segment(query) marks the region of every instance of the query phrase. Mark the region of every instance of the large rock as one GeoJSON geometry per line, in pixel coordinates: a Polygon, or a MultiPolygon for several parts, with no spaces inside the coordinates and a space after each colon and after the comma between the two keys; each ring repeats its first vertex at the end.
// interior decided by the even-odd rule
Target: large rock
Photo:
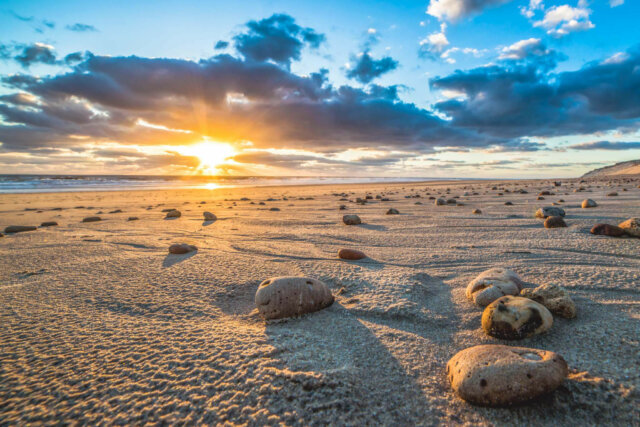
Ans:
{"type": "Polygon", "coordinates": [[[574,303],[565,289],[559,286],[552,284],[544,284],[536,288],[526,288],[522,290],[520,295],[535,301],[543,305],[552,313],[565,318],[574,318],[576,315],[576,308],[574,303]]]}
{"type": "Polygon", "coordinates": [[[625,230],[617,226],[603,223],[599,223],[592,227],[591,231],[590,229],[591,234],[598,235],[602,235],[614,237],[621,237],[625,235],[625,230]]]}
{"type": "Polygon", "coordinates": [[[636,237],[640,237],[640,218],[631,218],[621,223],[617,226],[625,231],[625,233],[631,236],[636,237]]]}
{"type": "Polygon", "coordinates": [[[553,323],[553,317],[547,308],[531,299],[509,295],[500,298],[488,305],[485,309],[482,316],[482,327],[487,334],[496,338],[508,340],[512,340],[525,338],[545,332],[550,329],[553,323]]]}
{"type": "Polygon", "coordinates": [[[435,205],[438,206],[446,205],[447,203],[447,201],[443,198],[437,198],[435,201],[435,205]]]}
{"type": "Polygon", "coordinates": [[[48,221],[41,223],[41,227],[47,227],[58,226],[58,223],[54,221],[48,221]]]}
{"type": "Polygon", "coordinates": [[[5,228],[4,232],[7,233],[15,233],[38,230],[36,226],[20,226],[12,225],[14,226],[9,226],[5,228]]]}
{"type": "Polygon", "coordinates": [[[356,225],[361,224],[361,220],[359,216],[354,214],[343,215],[343,220],[344,224],[349,225],[356,225]]]}
{"type": "Polygon", "coordinates": [[[169,248],[169,253],[172,254],[184,254],[198,250],[196,246],[195,246],[184,243],[175,243],[177,244],[172,244],[169,248]]]}
{"type": "Polygon", "coordinates": [[[564,220],[561,216],[550,216],[545,219],[544,223],[544,227],[549,229],[550,228],[560,228],[567,227],[567,225],[564,220]]]}
{"type": "Polygon", "coordinates": [[[87,217],[82,220],[83,223],[96,222],[98,222],[102,220],[101,218],[97,216],[92,216],[94,217],[87,217]]]}
{"type": "Polygon", "coordinates": [[[535,217],[540,218],[546,218],[552,216],[557,216],[564,217],[565,213],[564,209],[558,207],[548,206],[547,207],[543,207],[537,210],[535,214],[535,217]]]}
{"type": "Polygon", "coordinates": [[[593,208],[598,206],[596,202],[594,200],[590,199],[586,199],[582,201],[581,207],[584,208],[593,208]]]}
{"type": "Polygon", "coordinates": [[[501,345],[479,345],[462,350],[452,357],[447,365],[446,372],[454,391],[465,400],[476,404],[494,406],[505,406],[525,402],[545,394],[550,393],[560,386],[568,373],[568,367],[564,359],[559,355],[549,351],[520,347],[513,347],[501,345]]]}
{"type": "Polygon", "coordinates": [[[206,221],[213,221],[217,220],[217,219],[216,215],[210,212],[207,211],[203,213],[205,222],[206,221]]]}
{"type": "Polygon", "coordinates": [[[525,284],[516,273],[511,270],[503,268],[492,268],[482,273],[469,283],[466,289],[466,296],[480,306],[486,306],[500,297],[507,295],[518,295],[525,284]]]}
{"type": "Polygon", "coordinates": [[[181,217],[181,213],[179,210],[173,209],[166,213],[166,217],[164,218],[177,218],[181,217]]]}
{"type": "Polygon", "coordinates": [[[365,253],[361,251],[353,249],[352,249],[343,248],[338,251],[338,257],[342,259],[351,260],[358,260],[363,259],[367,257],[365,253]]]}
{"type": "Polygon", "coordinates": [[[386,215],[398,215],[399,213],[399,211],[398,210],[394,208],[390,208],[386,213],[386,215]]]}
{"type": "Polygon", "coordinates": [[[333,303],[334,298],[329,289],[323,282],[315,279],[303,277],[277,277],[266,280],[260,284],[255,296],[255,302],[260,314],[265,320],[285,318],[321,310],[333,303]]]}

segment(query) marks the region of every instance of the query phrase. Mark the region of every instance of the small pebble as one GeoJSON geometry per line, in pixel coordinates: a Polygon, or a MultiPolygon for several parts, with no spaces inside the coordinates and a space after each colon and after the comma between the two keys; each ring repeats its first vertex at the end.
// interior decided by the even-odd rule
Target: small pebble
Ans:
{"type": "Polygon", "coordinates": [[[169,253],[172,254],[185,254],[190,252],[197,251],[197,247],[195,246],[184,243],[175,243],[177,244],[172,244],[169,248],[169,253]]]}
{"type": "Polygon", "coordinates": [[[343,248],[338,251],[338,257],[342,259],[351,260],[358,260],[363,259],[367,257],[365,253],[361,251],[352,249],[343,248]]]}
{"type": "Polygon", "coordinates": [[[544,227],[547,228],[558,228],[567,227],[567,225],[564,220],[561,216],[551,216],[546,218],[544,222],[544,227]]]}

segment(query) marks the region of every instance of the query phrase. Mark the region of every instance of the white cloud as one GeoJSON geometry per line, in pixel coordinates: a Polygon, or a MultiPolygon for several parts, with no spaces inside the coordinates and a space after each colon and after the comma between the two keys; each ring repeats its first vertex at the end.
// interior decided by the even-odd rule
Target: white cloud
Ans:
{"type": "Polygon", "coordinates": [[[541,27],[547,30],[547,34],[559,38],[567,35],[573,32],[589,30],[596,26],[590,20],[590,16],[591,10],[587,8],[586,1],[580,0],[577,7],[573,7],[566,5],[554,6],[546,10],[543,19],[534,23],[534,27],[541,27]]]}
{"type": "Polygon", "coordinates": [[[537,10],[544,10],[544,7],[543,0],[530,0],[529,3],[528,7],[526,6],[521,6],[520,8],[521,14],[527,17],[528,18],[532,18],[537,10]]]}
{"type": "Polygon", "coordinates": [[[442,23],[439,32],[435,32],[429,35],[423,40],[420,43],[420,48],[421,52],[428,53],[433,55],[438,54],[442,54],[450,43],[447,38],[445,33],[447,26],[445,23],[442,23]]]}
{"type": "Polygon", "coordinates": [[[499,59],[510,59],[519,60],[531,55],[541,56],[547,53],[546,47],[542,44],[540,39],[536,38],[531,38],[529,39],[521,40],[509,46],[502,48],[499,59]]]}
{"type": "Polygon", "coordinates": [[[426,13],[435,17],[441,20],[455,21],[471,14],[479,12],[485,8],[500,5],[511,1],[513,0],[431,0],[426,13]]]}
{"type": "Polygon", "coordinates": [[[624,4],[624,0],[610,0],[610,2],[609,2],[611,7],[616,7],[624,4]]]}

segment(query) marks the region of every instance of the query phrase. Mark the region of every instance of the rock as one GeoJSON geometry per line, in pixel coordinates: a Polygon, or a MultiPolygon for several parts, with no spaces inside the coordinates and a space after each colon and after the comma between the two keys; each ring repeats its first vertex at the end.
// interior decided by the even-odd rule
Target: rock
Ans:
{"type": "Polygon", "coordinates": [[[110,211],[109,214],[112,214],[120,213],[124,212],[120,209],[115,209],[117,210],[110,211]]]}
{"type": "Polygon", "coordinates": [[[581,207],[584,208],[593,208],[598,206],[596,202],[594,200],[590,199],[586,199],[582,201],[581,207]]]}
{"type": "Polygon", "coordinates": [[[558,207],[548,206],[547,207],[543,207],[537,210],[535,214],[535,217],[540,218],[546,218],[552,216],[557,216],[564,217],[565,213],[564,209],[558,207]]]}
{"type": "Polygon", "coordinates": [[[565,289],[559,286],[551,284],[544,284],[536,288],[526,288],[522,290],[520,295],[523,297],[528,298],[541,304],[547,308],[552,313],[565,318],[572,318],[576,317],[576,308],[574,303],[565,289]]]}
{"type": "Polygon", "coordinates": [[[466,296],[480,306],[486,306],[501,297],[507,295],[518,295],[525,284],[516,273],[511,270],[503,268],[492,268],[481,273],[472,281],[468,285],[466,289],[466,296]]]}
{"type": "Polygon", "coordinates": [[[457,200],[453,198],[451,198],[446,200],[446,204],[450,205],[454,205],[457,204],[457,200]]]}
{"type": "Polygon", "coordinates": [[[270,211],[280,211],[280,209],[276,207],[273,207],[268,210],[270,211]]]}
{"type": "Polygon", "coordinates": [[[544,200],[546,199],[542,196],[538,196],[537,199],[538,200],[544,200]]]}
{"type": "Polygon", "coordinates": [[[446,201],[444,198],[437,198],[435,201],[435,205],[438,206],[446,205],[447,202],[446,201]]]}
{"type": "Polygon", "coordinates": [[[210,212],[207,211],[203,213],[205,222],[206,221],[213,221],[217,220],[217,219],[216,215],[210,212]]]}
{"type": "Polygon", "coordinates": [[[567,227],[567,225],[561,216],[548,216],[544,222],[544,227],[547,228],[558,228],[567,227]]]}
{"type": "Polygon", "coordinates": [[[169,211],[166,214],[165,218],[177,218],[181,217],[181,213],[179,210],[173,209],[169,211]]]}
{"type": "Polygon", "coordinates": [[[169,253],[172,254],[185,254],[190,252],[197,251],[197,247],[195,246],[184,243],[175,243],[177,244],[172,244],[169,248],[169,253]]]}
{"type": "Polygon", "coordinates": [[[496,300],[487,306],[484,311],[482,317],[482,327],[487,334],[493,337],[501,339],[510,340],[521,339],[545,332],[550,329],[553,323],[553,317],[547,308],[540,304],[530,299],[516,296],[507,295],[496,300]]]}
{"type": "Polygon", "coordinates": [[[603,235],[613,237],[620,237],[625,235],[625,230],[617,226],[613,225],[605,224],[602,223],[594,225],[591,230],[590,229],[591,234],[598,235],[603,235]]]}
{"type": "Polygon", "coordinates": [[[479,209],[474,209],[472,212],[472,214],[482,214],[482,211],[479,209]]]}
{"type": "Polygon", "coordinates": [[[510,201],[508,201],[503,204],[506,206],[511,206],[514,204],[510,201]]]}
{"type": "Polygon", "coordinates": [[[549,191],[545,190],[546,191],[542,191],[537,195],[540,196],[545,196],[552,195],[554,194],[549,191]]]}
{"type": "Polygon", "coordinates": [[[640,218],[631,218],[617,225],[621,228],[625,231],[626,235],[627,234],[634,237],[640,237],[640,218]]]}
{"type": "Polygon", "coordinates": [[[391,208],[386,212],[386,215],[398,215],[399,213],[399,211],[397,209],[391,208]]]}
{"type": "Polygon", "coordinates": [[[47,227],[58,226],[58,223],[54,221],[46,221],[48,222],[43,222],[40,227],[47,227]]]}
{"type": "Polygon", "coordinates": [[[618,193],[616,192],[611,192],[605,195],[608,197],[613,197],[618,196],[618,193]]]}
{"type": "Polygon", "coordinates": [[[339,210],[345,210],[347,209],[346,205],[340,205],[339,208],[339,210]]]}
{"type": "Polygon", "coordinates": [[[344,224],[349,225],[356,225],[361,224],[361,220],[359,216],[354,214],[349,214],[351,215],[345,215],[343,216],[343,220],[344,224]]]}
{"type": "Polygon", "coordinates": [[[101,218],[97,216],[92,216],[94,217],[87,217],[82,220],[83,223],[96,222],[103,220],[101,218]]]}
{"type": "Polygon", "coordinates": [[[38,230],[37,229],[37,227],[33,226],[19,226],[13,225],[15,226],[9,226],[5,228],[4,232],[7,233],[15,233],[38,230]]]}
{"type": "Polygon", "coordinates": [[[4,234],[2,233],[0,233],[0,238],[4,237],[4,234]]]}
{"type": "Polygon", "coordinates": [[[333,303],[334,298],[329,289],[323,282],[315,279],[303,277],[277,277],[266,280],[260,284],[255,296],[255,303],[260,314],[265,320],[285,318],[317,311],[327,307],[333,303]]]}
{"type": "Polygon", "coordinates": [[[338,251],[338,257],[342,259],[351,260],[358,260],[363,259],[367,257],[365,253],[363,252],[358,250],[350,249],[343,248],[338,251]]]}
{"type": "Polygon", "coordinates": [[[128,218],[128,221],[135,221],[139,220],[139,218],[135,216],[132,216],[128,218]]]}
{"type": "Polygon", "coordinates": [[[549,351],[520,347],[515,347],[500,345],[479,345],[460,351],[450,359],[447,365],[446,372],[453,389],[462,399],[476,404],[494,406],[505,406],[528,401],[545,394],[550,393],[560,386],[568,373],[568,365],[560,355],[549,351]]]}

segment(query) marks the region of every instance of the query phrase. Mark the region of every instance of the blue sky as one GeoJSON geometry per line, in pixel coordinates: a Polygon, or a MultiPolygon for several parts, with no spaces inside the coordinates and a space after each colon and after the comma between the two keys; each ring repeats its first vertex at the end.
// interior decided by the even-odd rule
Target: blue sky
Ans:
{"type": "Polygon", "coordinates": [[[206,173],[292,175],[478,176],[501,177],[572,176],[612,162],[640,158],[638,126],[640,81],[637,21],[640,5],[632,0],[519,1],[497,0],[366,1],[340,2],[270,1],[218,2],[112,1],[93,4],[77,1],[22,1],[4,1],[0,7],[0,77],[4,80],[0,92],[0,173],[206,173]],[[127,85],[134,77],[145,81],[162,72],[170,76],[161,84],[171,86],[192,78],[204,92],[224,93],[222,104],[188,90],[166,93],[162,85],[141,89],[127,85]],[[112,96],[87,89],[86,85],[102,85],[111,83],[112,96]],[[265,87],[255,87],[263,74],[280,76],[265,87]],[[261,51],[293,48],[276,58],[262,56],[261,51]],[[239,77],[235,80],[222,72],[232,64],[239,77]],[[31,82],[17,84],[13,76],[38,77],[31,82]],[[126,105],[114,95],[146,101],[126,105]],[[309,94],[299,95],[300,88],[316,84],[309,94]],[[225,49],[213,49],[218,41],[229,42],[225,49]],[[114,67],[137,71],[135,77],[114,67]],[[323,74],[320,84],[313,76],[323,74]],[[591,86],[579,84],[590,78],[591,86]],[[64,58],[77,51],[77,58],[64,58]]]}

